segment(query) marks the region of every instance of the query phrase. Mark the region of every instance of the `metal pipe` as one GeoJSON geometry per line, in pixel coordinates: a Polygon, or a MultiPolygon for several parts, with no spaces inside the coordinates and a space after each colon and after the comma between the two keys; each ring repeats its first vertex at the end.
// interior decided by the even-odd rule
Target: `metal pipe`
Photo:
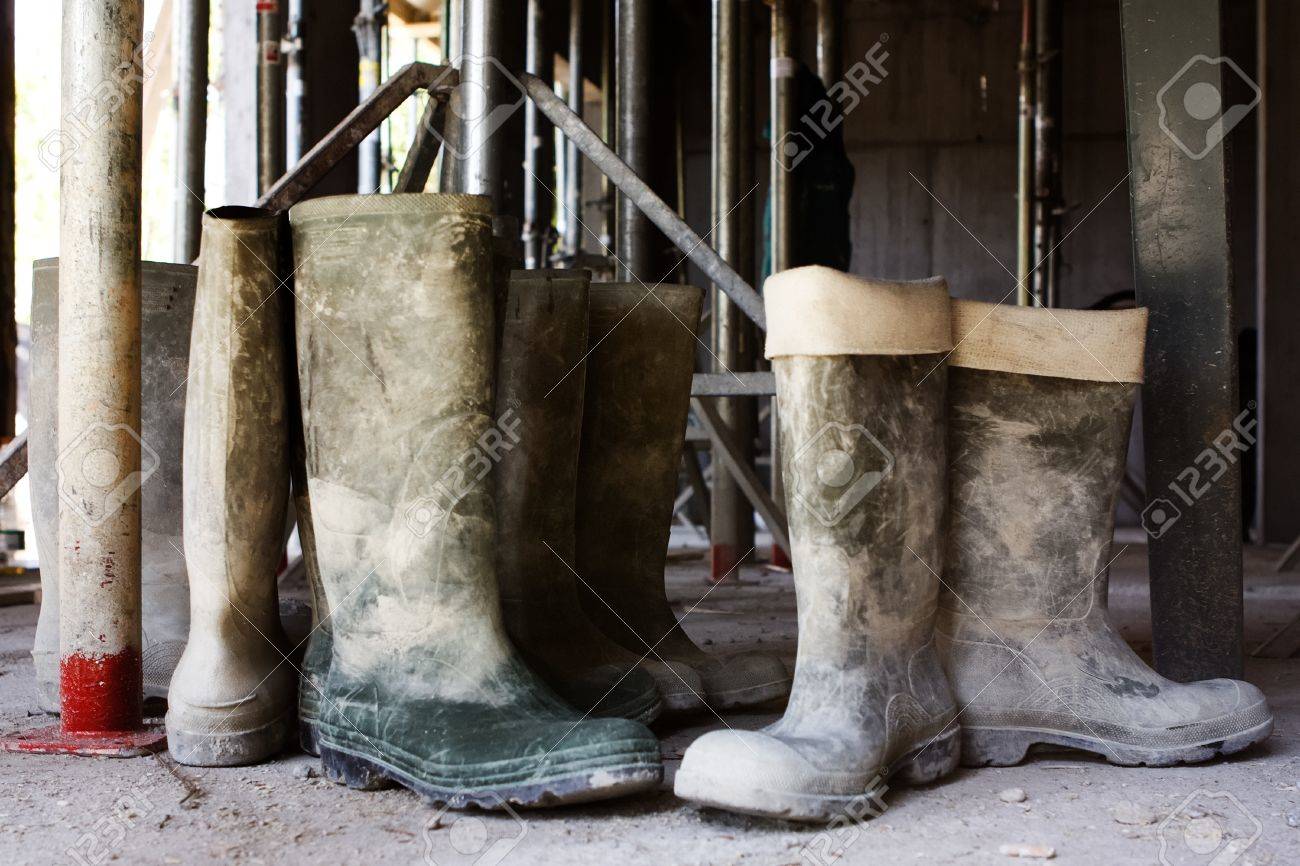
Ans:
{"type": "Polygon", "coordinates": [[[829,88],[842,76],[842,48],[843,0],[817,0],[817,72],[825,87],[829,88]]]}
{"type": "MultiPolygon", "coordinates": [[[[525,170],[523,239],[525,247],[525,266],[529,268],[545,267],[548,261],[555,202],[555,136],[552,126],[531,101],[525,107],[525,170]]],[[[547,43],[543,0],[528,0],[526,46],[526,70],[544,81],[553,81],[553,57],[547,43]]]]}
{"type": "MultiPolygon", "coordinates": [[[[622,160],[641,178],[648,176],[651,162],[652,132],[649,121],[650,69],[651,0],[617,0],[617,46],[615,58],[618,94],[617,105],[617,151],[622,160]]],[[[651,222],[631,197],[619,192],[616,196],[616,254],[619,264],[618,269],[622,280],[658,281],[663,275],[652,273],[656,257],[651,222]]]]}
{"type": "Polygon", "coordinates": [[[600,170],[607,175],[622,197],[633,203],[645,217],[685,254],[761,329],[766,330],[766,320],[762,300],[749,284],[709,246],[604,142],[541,80],[525,73],[520,77],[528,96],[536,102],[540,110],[568,137],[575,141],[582,152],[600,170]]]}
{"type": "Polygon", "coordinates": [[[1036,5],[1035,20],[1035,67],[1033,140],[1034,166],[1033,259],[1032,295],[1048,306],[1057,306],[1059,291],[1060,257],[1053,252],[1060,236],[1061,215],[1064,207],[1062,183],[1062,145],[1060,115],[1062,99],[1063,0],[1032,0],[1036,5]]]}
{"type": "MultiPolygon", "coordinates": [[[[582,245],[582,160],[576,144],[569,140],[565,147],[565,176],[563,226],[564,252],[567,257],[575,257],[580,253],[582,245]]],[[[583,48],[583,0],[569,0],[569,34],[568,53],[569,75],[567,91],[569,106],[579,117],[583,116],[584,99],[583,48]]]]}
{"type": "Polygon", "coordinates": [[[60,182],[59,463],[60,656],[62,728],[65,734],[95,734],[139,730],[142,724],[140,523],[141,449],[141,285],[140,281],[143,0],[122,0],[112,4],[89,0],[64,0],[62,40],[62,112],[65,117],[98,100],[105,82],[118,82],[120,102],[99,123],[82,128],[76,155],[63,164],[60,182]]]}
{"type": "Polygon", "coordinates": [[[463,0],[463,14],[460,65],[462,106],[459,114],[460,138],[460,193],[491,195],[498,213],[506,213],[505,156],[502,111],[519,96],[501,68],[507,64],[507,14],[517,15],[518,9],[503,0],[463,0]]]}
{"type": "Polygon", "coordinates": [[[1022,306],[1035,305],[1031,282],[1033,235],[1033,110],[1034,58],[1034,0],[1022,0],[1022,16],[1018,71],[1019,79],[1017,149],[1017,213],[1016,236],[1017,264],[1016,268],[1017,288],[1017,303],[1022,306]]]}
{"type": "MultiPolygon", "coordinates": [[[[356,36],[359,54],[359,99],[363,102],[376,91],[380,82],[382,58],[382,36],[385,17],[383,0],[361,0],[360,10],[354,21],[353,29],[356,36]]],[[[358,151],[358,192],[364,194],[380,192],[382,180],[381,131],[377,128],[361,142],[358,151]]]]}
{"type": "MultiPolygon", "coordinates": [[[[616,91],[614,53],[614,26],[615,8],[611,0],[604,0],[600,6],[602,15],[601,60],[600,80],[601,84],[601,138],[607,142],[615,142],[616,130],[616,91]]],[[[600,242],[602,251],[611,250],[614,242],[615,208],[614,201],[614,188],[607,176],[602,173],[600,187],[600,242]]]]}
{"type": "Polygon", "coordinates": [[[294,165],[300,160],[306,146],[306,132],[307,112],[303,20],[303,0],[288,0],[286,70],[286,165],[294,165]]]}
{"type": "Polygon", "coordinates": [[[206,153],[209,21],[210,13],[208,0],[179,0],[176,28],[178,62],[177,79],[178,104],[177,121],[176,185],[174,191],[174,229],[173,259],[179,263],[191,263],[198,258],[202,214],[205,207],[205,157],[206,153]]]}
{"type": "MultiPolygon", "coordinates": [[[[741,110],[741,77],[748,71],[741,68],[740,6],[749,6],[749,0],[712,0],[712,144],[711,153],[712,217],[719,255],[734,268],[741,268],[741,214],[738,206],[746,191],[740,187],[742,125],[741,110]]],[[[730,575],[753,548],[753,517],[733,474],[723,461],[714,469],[710,524],[711,540],[711,578],[716,581],[730,575]]],[[[716,374],[743,369],[741,328],[746,324],[734,305],[714,286],[712,328],[716,374]]],[[[718,417],[735,433],[734,445],[742,462],[753,465],[753,430],[744,415],[750,401],[730,397],[717,402],[718,417]]]]}
{"type": "Polygon", "coordinates": [[[0,0],[0,54],[0,140],[6,144],[0,150],[0,437],[11,437],[15,431],[17,408],[17,328],[14,315],[16,288],[15,234],[16,174],[15,122],[16,116],[15,39],[15,0],[0,0]]]}
{"type": "Polygon", "coordinates": [[[256,13],[258,30],[258,162],[259,194],[267,191],[285,171],[284,113],[285,85],[280,43],[282,31],[278,0],[258,0],[256,13]]]}
{"type": "MultiPolygon", "coordinates": [[[[795,55],[797,43],[797,0],[773,0],[771,8],[770,81],[771,150],[770,155],[771,201],[771,273],[777,273],[795,266],[793,229],[794,207],[793,172],[787,170],[780,156],[782,141],[793,132],[797,109],[796,77],[798,62],[795,55]]],[[[773,397],[769,416],[771,457],[770,470],[770,485],[773,500],[784,510],[784,491],[778,405],[773,397]]],[[[773,564],[789,567],[788,551],[774,544],[771,553],[773,564]]]]}

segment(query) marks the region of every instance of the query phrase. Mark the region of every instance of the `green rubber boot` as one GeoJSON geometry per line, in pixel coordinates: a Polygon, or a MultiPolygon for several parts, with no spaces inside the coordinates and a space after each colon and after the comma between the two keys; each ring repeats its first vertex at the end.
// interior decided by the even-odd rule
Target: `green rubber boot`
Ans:
{"type": "Polygon", "coordinates": [[[168,746],[177,763],[200,766],[233,766],[265,760],[283,749],[294,724],[294,676],[277,604],[276,572],[283,545],[289,474],[289,445],[284,388],[288,372],[277,268],[279,216],[251,208],[221,208],[204,215],[184,424],[184,536],[190,595],[190,635],[171,682],[166,719],[168,746]]]}
{"type": "Polygon", "coordinates": [[[1095,753],[1115,764],[1161,766],[1195,762],[1240,750],[1269,736],[1273,717],[1260,690],[1247,683],[1225,679],[1177,684],[1154,673],[1131,649],[1108,620],[1107,597],[1116,501],[1123,474],[1133,406],[1142,381],[1146,310],[1103,312],[1035,309],[954,301],[953,320],[957,347],[950,360],[949,440],[951,524],[938,629],[943,662],[963,710],[963,762],[971,766],[1015,764],[1037,744],[1074,747],[1095,753]]]}
{"type": "Polygon", "coordinates": [[[709,655],[697,647],[679,625],[664,592],[664,567],[688,411],[702,292],[692,286],[660,285],[652,298],[645,287],[635,284],[595,284],[591,285],[589,354],[578,488],[576,571],[583,585],[582,602],[589,617],[609,636],[635,654],[690,668],[700,677],[696,683],[683,678],[676,690],[660,679],[668,707],[682,712],[698,706],[701,698],[715,709],[758,705],[786,696],[791,677],[778,657],[760,653],[709,655]]]}
{"type": "Polygon", "coordinates": [[[503,339],[497,374],[497,425],[506,432],[507,445],[495,470],[498,525],[497,571],[507,632],[530,666],[570,704],[595,716],[620,716],[648,723],[660,714],[663,704],[651,672],[663,664],[649,660],[638,670],[638,657],[606,637],[584,614],[573,572],[575,503],[587,342],[589,277],[585,271],[516,270],[510,277],[508,301],[502,305],[503,339]]]}
{"type": "Polygon", "coordinates": [[[657,740],[644,726],[625,719],[585,719],[563,702],[519,659],[504,631],[494,566],[496,531],[490,471],[503,434],[491,425],[494,364],[489,199],[476,195],[329,196],[292,208],[298,298],[297,345],[308,481],[318,566],[333,625],[331,660],[319,701],[318,744],[326,776],[359,789],[401,784],[433,802],[453,806],[555,805],[606,798],[654,787],[663,776],[657,740]]]}
{"type": "Polygon", "coordinates": [[[957,768],[960,739],[954,720],[957,710],[936,651],[934,634],[946,489],[944,449],[945,354],[951,346],[948,291],[942,280],[902,283],[861,280],[820,266],[776,274],[764,286],[769,330],[765,351],[775,370],[799,628],[798,653],[792,694],[783,718],[760,731],[711,731],[688,748],[674,784],[678,797],[742,813],[798,820],[866,817],[892,776],[909,783],[929,782],[957,768]]]}

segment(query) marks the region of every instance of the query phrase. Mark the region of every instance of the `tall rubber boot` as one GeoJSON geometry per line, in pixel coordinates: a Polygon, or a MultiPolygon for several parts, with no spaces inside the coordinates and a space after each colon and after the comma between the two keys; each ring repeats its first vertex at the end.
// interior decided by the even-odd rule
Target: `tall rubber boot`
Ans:
{"type": "Polygon", "coordinates": [[[954,300],[954,353],[950,360],[949,439],[951,523],[946,564],[947,584],[939,620],[940,651],[963,712],[963,761],[971,766],[1015,764],[1037,743],[1081,748],[1118,764],[1164,766],[1235,752],[1268,736],[1273,718],[1261,692],[1247,683],[1221,679],[1180,685],[1155,674],[1130,648],[1108,620],[1107,597],[1116,501],[1123,475],[1133,407],[1142,380],[1146,310],[1103,312],[1033,309],[954,300]]]}
{"type": "Polygon", "coordinates": [[[578,462],[586,373],[589,278],[584,270],[516,270],[510,278],[508,299],[501,312],[504,333],[497,379],[497,424],[518,431],[506,438],[514,441],[495,469],[498,523],[497,568],[507,632],[530,666],[570,704],[595,716],[621,716],[647,722],[658,716],[663,707],[656,680],[675,696],[684,691],[678,676],[694,676],[687,667],[678,665],[676,673],[652,658],[644,661],[600,632],[583,611],[575,574],[575,520],[578,462]]]}
{"type": "MultiPolygon", "coordinates": [[[[191,266],[142,261],[141,441],[142,473],[141,599],[144,697],[166,698],[171,677],[183,650],[189,626],[189,597],[183,546],[181,448],[196,270],[191,266]]],[[[40,708],[48,712],[59,712],[59,604],[58,535],[60,474],[57,419],[58,371],[58,259],[38,260],[33,267],[30,433],[33,520],[41,554],[42,599],[33,652],[40,708]]]]}
{"type": "Polygon", "coordinates": [[[760,653],[708,655],[683,632],[666,598],[663,576],[689,405],[702,292],[693,286],[659,285],[651,298],[641,284],[595,284],[591,285],[589,352],[578,487],[576,571],[582,582],[582,604],[589,617],[609,636],[635,654],[689,667],[699,674],[703,690],[694,682],[683,682],[678,697],[664,691],[670,706],[688,696],[705,699],[713,710],[762,704],[787,695],[791,677],[778,657],[760,653]]]}
{"type": "Polygon", "coordinates": [[[319,756],[317,725],[320,713],[321,695],[325,685],[332,653],[332,625],[327,598],[321,583],[311,505],[305,470],[305,444],[302,440],[302,432],[299,427],[293,434],[299,441],[295,445],[294,463],[291,470],[293,497],[304,566],[312,599],[311,627],[307,637],[301,665],[298,687],[299,740],[302,750],[314,756],[319,756]]]}
{"type": "Polygon", "coordinates": [[[657,741],[643,725],[626,719],[584,719],[530,671],[514,650],[504,631],[494,565],[496,530],[490,471],[505,434],[492,421],[495,358],[489,198],[479,196],[402,194],[318,198],[292,208],[298,296],[297,341],[308,477],[318,565],[333,625],[332,652],[317,724],[322,765],[328,778],[362,789],[400,783],[432,801],[454,807],[555,804],[601,799],[653,787],[663,777],[657,741]]]}
{"type": "Polygon", "coordinates": [[[294,670],[287,660],[287,641],[282,631],[277,600],[276,574],[283,544],[289,475],[289,446],[285,408],[286,365],[282,306],[288,294],[277,290],[278,216],[255,208],[228,207],[204,214],[185,419],[184,456],[185,547],[190,577],[191,625],[188,643],[173,676],[166,721],[169,750],[178,763],[199,766],[234,766],[265,760],[281,751],[295,726],[294,670]]]}
{"type": "Polygon", "coordinates": [[[759,731],[714,731],[689,746],[676,779],[677,796],[730,811],[799,820],[825,820],[840,814],[857,817],[891,777],[914,784],[930,781],[956,769],[960,739],[954,721],[957,710],[934,645],[945,494],[944,426],[945,354],[950,347],[949,300],[941,278],[909,283],[861,280],[823,267],[805,267],[772,276],[764,286],[769,330],[765,349],[775,372],[799,629],[798,653],[792,694],[784,718],[759,731]]]}

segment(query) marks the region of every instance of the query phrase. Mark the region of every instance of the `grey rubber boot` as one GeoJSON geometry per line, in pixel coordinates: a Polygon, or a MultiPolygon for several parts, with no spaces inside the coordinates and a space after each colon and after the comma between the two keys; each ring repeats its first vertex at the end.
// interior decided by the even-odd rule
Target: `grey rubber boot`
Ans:
{"type": "Polygon", "coordinates": [[[954,339],[959,342],[950,362],[949,437],[951,525],[939,630],[941,655],[963,711],[963,762],[974,766],[1015,764],[1036,744],[1078,747],[1123,765],[1165,766],[1235,752],[1268,736],[1273,718],[1260,691],[1247,683],[1223,679],[1181,685],[1155,674],[1132,650],[1109,622],[1107,610],[1108,568],[1113,556],[1114,509],[1124,469],[1133,406],[1142,378],[1146,310],[1100,312],[1034,309],[954,301],[954,339]]]}
{"type": "Polygon", "coordinates": [[[305,443],[299,443],[292,474],[293,482],[293,496],[304,565],[312,597],[311,627],[307,637],[300,670],[298,689],[299,738],[302,750],[313,755],[319,755],[317,725],[320,713],[321,695],[326,683],[332,650],[332,627],[327,598],[321,583],[310,500],[305,471],[305,443]]]}
{"type": "Polygon", "coordinates": [[[505,635],[495,571],[496,520],[490,471],[505,434],[493,425],[494,326],[489,199],[483,196],[400,194],[317,198],[291,209],[299,300],[297,348],[308,479],[318,567],[332,622],[332,655],[319,703],[318,746],[327,777],[360,789],[400,783],[431,801],[454,806],[550,805],[607,798],[653,787],[663,776],[657,741],[646,727],[630,720],[582,718],[525,665],[505,635]]]}
{"type": "Polygon", "coordinates": [[[789,706],[781,720],[759,731],[714,730],[688,747],[674,785],[678,797],[737,812],[797,820],[864,817],[891,777],[914,784],[934,780],[957,767],[960,738],[954,720],[957,710],[934,645],[945,494],[944,426],[945,354],[950,346],[947,288],[941,279],[907,283],[864,281],[820,266],[787,271],[770,278],[764,288],[769,327],[766,349],[776,375],[793,568],[799,614],[798,655],[789,706]]]}
{"type": "MultiPolygon", "coordinates": [[[[497,571],[507,632],[530,666],[572,706],[596,716],[618,716],[649,722],[659,715],[663,704],[651,673],[638,669],[639,658],[604,635],[584,614],[573,572],[575,503],[587,343],[589,277],[585,271],[516,270],[510,278],[508,298],[498,316],[503,323],[503,340],[497,367],[496,420],[506,437],[495,475],[498,524],[497,571]]],[[[649,660],[646,667],[663,665],[649,660]]]]}
{"type": "MultiPolygon", "coordinates": [[[[181,458],[187,371],[197,269],[188,265],[142,262],[141,432],[142,484],[141,587],[144,697],[166,698],[171,677],[182,652],[189,627],[189,599],[182,538],[182,483],[181,458]]],[[[31,378],[29,395],[30,462],[33,520],[41,556],[42,601],[32,653],[42,710],[59,712],[59,578],[58,559],[59,479],[57,407],[58,386],[58,259],[39,260],[33,266],[31,378]]]]}
{"type": "Polygon", "coordinates": [[[790,677],[780,659],[764,653],[706,654],[683,632],[665,596],[664,569],[689,405],[702,292],[693,286],[659,285],[653,298],[641,284],[595,284],[591,285],[589,353],[578,487],[577,564],[583,607],[600,629],[634,654],[674,665],[679,683],[658,679],[668,708],[680,712],[698,708],[703,697],[713,710],[762,704],[787,695],[790,677]],[[697,673],[699,680],[681,675],[683,665],[697,673]]]}
{"type": "Polygon", "coordinates": [[[173,677],[166,720],[169,749],[177,763],[200,766],[235,766],[272,757],[284,747],[295,725],[295,673],[289,662],[277,604],[276,572],[283,544],[289,475],[289,446],[285,408],[286,365],[282,306],[289,294],[277,291],[278,217],[260,209],[221,208],[204,215],[185,420],[184,455],[185,546],[189,568],[191,612],[189,640],[173,677]]]}

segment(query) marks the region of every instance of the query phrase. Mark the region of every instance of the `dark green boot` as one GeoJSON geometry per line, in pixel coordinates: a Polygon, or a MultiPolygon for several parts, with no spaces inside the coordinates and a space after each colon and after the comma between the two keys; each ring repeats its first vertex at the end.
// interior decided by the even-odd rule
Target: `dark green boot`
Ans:
{"type": "Polygon", "coordinates": [[[703,692],[693,683],[681,685],[695,697],[703,697],[713,709],[756,705],[786,696],[791,677],[778,657],[760,653],[713,655],[700,650],[681,629],[664,593],[664,568],[689,404],[702,292],[692,286],[660,285],[651,298],[645,286],[630,284],[595,284],[591,286],[589,355],[578,488],[576,572],[583,583],[583,608],[601,630],[632,652],[691,667],[701,677],[703,692]]]}
{"type": "MultiPolygon", "coordinates": [[[[507,445],[495,470],[498,525],[497,570],[507,631],[527,662],[570,704],[595,716],[619,716],[647,722],[659,715],[663,704],[651,673],[637,668],[639,658],[605,636],[583,612],[573,571],[575,503],[587,342],[589,276],[585,271],[515,270],[510,278],[508,299],[499,314],[504,326],[497,382],[497,424],[506,434],[507,445]]],[[[649,660],[644,667],[664,667],[649,660]]]]}
{"type": "Polygon", "coordinates": [[[944,664],[963,710],[963,762],[973,766],[1015,764],[1037,743],[1081,748],[1117,764],[1162,766],[1200,761],[1240,750],[1269,736],[1273,717],[1260,690],[1247,683],[1225,679],[1177,684],[1154,673],[1132,650],[1107,619],[1107,597],[1116,501],[1123,474],[1133,406],[1142,381],[1146,310],[1107,312],[1031,309],[954,300],[954,337],[958,345],[950,359],[949,438],[951,524],[938,630],[944,664]]]}
{"type": "Polygon", "coordinates": [[[495,366],[489,199],[473,195],[410,195],[322,197],[291,210],[299,297],[297,339],[308,480],[319,570],[333,625],[331,662],[319,703],[319,751],[327,777],[361,789],[400,783],[436,803],[462,806],[545,805],[607,798],[653,787],[663,777],[657,741],[643,725],[624,719],[585,719],[556,696],[518,657],[504,632],[494,566],[496,531],[490,469],[503,441],[491,418],[495,366]]]}
{"type": "Polygon", "coordinates": [[[714,731],[689,746],[674,784],[677,796],[733,811],[798,820],[863,817],[892,775],[911,783],[927,782],[956,769],[960,741],[954,721],[957,709],[936,652],[934,636],[946,490],[944,448],[945,354],[950,347],[948,295],[942,279],[907,283],[861,280],[826,268],[808,267],[785,272],[767,280],[764,297],[770,325],[766,349],[776,375],[794,576],[799,608],[798,657],[789,705],[781,720],[759,731],[714,731]]]}

